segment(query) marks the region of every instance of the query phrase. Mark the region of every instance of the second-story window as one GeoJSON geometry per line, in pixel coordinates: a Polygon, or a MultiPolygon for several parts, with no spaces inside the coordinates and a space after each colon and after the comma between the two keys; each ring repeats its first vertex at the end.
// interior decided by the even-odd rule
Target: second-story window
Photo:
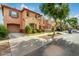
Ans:
{"type": "Polygon", "coordinates": [[[37,18],[37,15],[35,15],[35,18],[37,18]]]}
{"type": "Polygon", "coordinates": [[[26,16],[29,17],[29,13],[27,11],[26,16]]]}
{"type": "Polygon", "coordinates": [[[10,16],[14,18],[18,18],[18,13],[14,11],[10,11],[9,13],[9,17],[10,16]]]}

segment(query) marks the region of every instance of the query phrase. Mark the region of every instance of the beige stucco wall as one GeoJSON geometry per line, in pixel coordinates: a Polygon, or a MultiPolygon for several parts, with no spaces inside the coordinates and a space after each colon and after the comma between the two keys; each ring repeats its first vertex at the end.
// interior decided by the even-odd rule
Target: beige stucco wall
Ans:
{"type": "Polygon", "coordinates": [[[33,17],[27,17],[27,19],[25,19],[25,26],[31,23],[33,23],[37,25],[37,29],[39,29],[39,23],[37,19],[33,17]]]}
{"type": "Polygon", "coordinates": [[[28,24],[33,23],[37,25],[37,29],[39,29],[39,22],[37,18],[35,18],[35,16],[36,14],[32,12],[25,10],[22,12],[22,16],[23,22],[22,20],[23,24],[22,28],[24,29],[26,25],[30,25],[28,24]],[[26,16],[27,12],[29,13],[29,16],[26,16]]]}

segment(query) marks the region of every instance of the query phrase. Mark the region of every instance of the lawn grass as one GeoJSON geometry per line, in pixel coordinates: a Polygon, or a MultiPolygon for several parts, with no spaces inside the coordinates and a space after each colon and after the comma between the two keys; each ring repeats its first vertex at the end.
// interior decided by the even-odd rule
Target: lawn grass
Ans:
{"type": "MultiPolygon", "coordinates": [[[[53,32],[43,32],[39,33],[29,34],[25,35],[29,37],[34,36],[39,36],[37,37],[42,36],[52,36],[53,34],[53,32]]],[[[62,32],[56,32],[56,34],[61,35],[64,33],[62,32]]]]}
{"type": "Polygon", "coordinates": [[[47,33],[50,34],[54,32],[52,32],[43,32],[39,33],[28,34],[26,35],[31,36],[38,35],[47,33]]]}

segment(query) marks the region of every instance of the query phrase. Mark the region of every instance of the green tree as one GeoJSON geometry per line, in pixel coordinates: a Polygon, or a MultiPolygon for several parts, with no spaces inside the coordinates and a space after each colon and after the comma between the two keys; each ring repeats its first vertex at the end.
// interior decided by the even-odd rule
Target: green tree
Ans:
{"type": "Polygon", "coordinates": [[[63,11],[67,9],[65,8],[69,6],[68,5],[61,3],[43,3],[45,4],[41,4],[40,7],[41,12],[45,13],[43,14],[49,17],[54,19],[55,23],[55,25],[53,30],[54,34],[53,32],[53,37],[54,37],[57,24],[57,19],[62,19],[68,15],[68,12],[67,14],[68,11],[63,11]]]}
{"type": "Polygon", "coordinates": [[[76,29],[77,27],[78,22],[78,18],[74,17],[73,18],[67,19],[67,21],[72,28],[76,29]]]}
{"type": "Polygon", "coordinates": [[[69,5],[66,3],[62,4],[61,3],[60,11],[58,15],[59,15],[60,25],[61,30],[63,30],[65,23],[66,19],[69,15],[69,5]]]}

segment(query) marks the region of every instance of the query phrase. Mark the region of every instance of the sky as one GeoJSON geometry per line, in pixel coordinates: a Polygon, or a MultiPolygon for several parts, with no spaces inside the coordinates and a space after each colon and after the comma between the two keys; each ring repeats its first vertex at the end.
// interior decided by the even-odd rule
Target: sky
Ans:
{"type": "MultiPolygon", "coordinates": [[[[42,4],[40,3],[3,3],[3,4],[14,8],[21,9],[24,7],[31,10],[36,12],[42,14],[42,13],[39,8],[39,6],[42,4]]],[[[71,17],[77,17],[79,20],[79,3],[70,3],[69,6],[70,10],[69,15],[71,17]]]]}

